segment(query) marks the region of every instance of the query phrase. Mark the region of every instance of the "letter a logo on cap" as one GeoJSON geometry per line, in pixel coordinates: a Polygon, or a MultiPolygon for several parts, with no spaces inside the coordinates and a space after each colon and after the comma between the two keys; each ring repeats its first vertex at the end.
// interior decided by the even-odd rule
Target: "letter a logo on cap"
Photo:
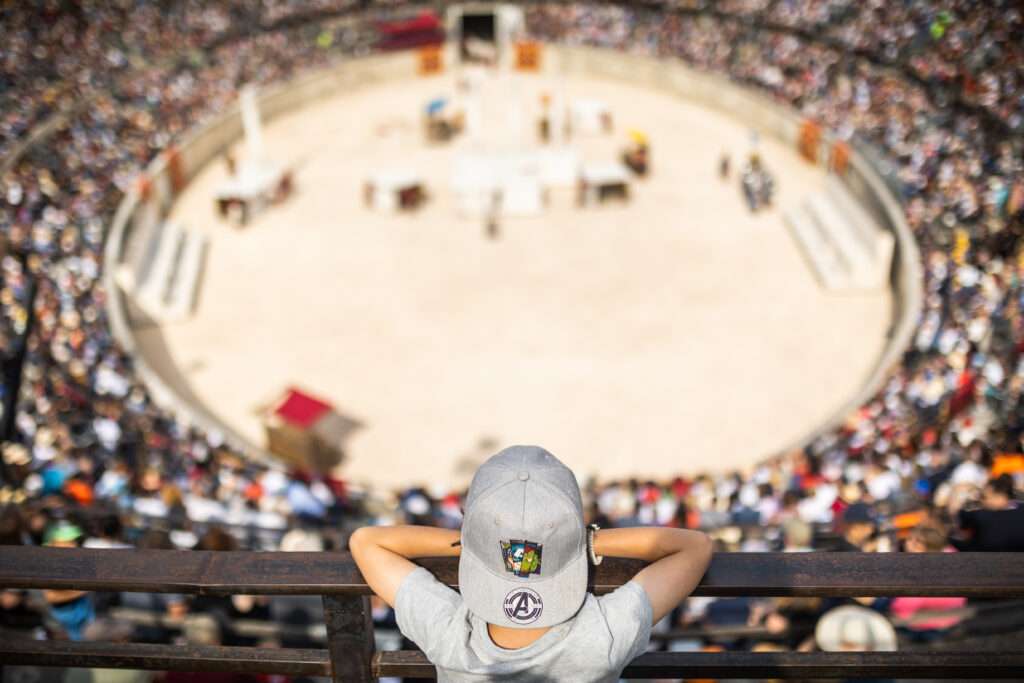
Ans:
{"type": "Polygon", "coordinates": [[[543,601],[536,592],[528,588],[518,588],[509,592],[504,599],[503,608],[506,615],[509,619],[518,624],[528,624],[538,620],[543,610],[543,601]]]}

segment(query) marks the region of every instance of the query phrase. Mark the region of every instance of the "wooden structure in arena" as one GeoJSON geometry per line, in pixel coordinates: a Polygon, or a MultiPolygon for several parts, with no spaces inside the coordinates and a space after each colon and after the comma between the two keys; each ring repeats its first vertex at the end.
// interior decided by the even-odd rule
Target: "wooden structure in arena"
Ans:
{"type": "Polygon", "coordinates": [[[289,388],[273,407],[265,414],[264,425],[268,450],[292,467],[326,473],[341,462],[343,455],[342,443],[355,424],[338,414],[330,404],[295,388],[289,388]]]}

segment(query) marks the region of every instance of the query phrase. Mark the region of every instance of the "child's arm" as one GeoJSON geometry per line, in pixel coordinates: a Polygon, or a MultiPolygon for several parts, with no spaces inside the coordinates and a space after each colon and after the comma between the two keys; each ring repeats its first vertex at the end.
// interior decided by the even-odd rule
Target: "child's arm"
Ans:
{"type": "Polygon", "coordinates": [[[373,591],[393,608],[398,589],[402,581],[416,566],[406,558],[456,556],[460,554],[461,546],[451,547],[460,537],[460,531],[424,526],[401,526],[379,527],[368,526],[357,529],[349,538],[349,549],[364,578],[373,591]]]}
{"type": "Polygon", "coordinates": [[[633,579],[644,588],[653,609],[653,624],[658,622],[692,592],[704,574],[712,556],[712,543],[709,537],[702,532],[680,529],[656,527],[637,527],[635,528],[601,529],[594,534],[594,550],[596,554],[645,560],[652,563],[639,572],[633,579]]]}

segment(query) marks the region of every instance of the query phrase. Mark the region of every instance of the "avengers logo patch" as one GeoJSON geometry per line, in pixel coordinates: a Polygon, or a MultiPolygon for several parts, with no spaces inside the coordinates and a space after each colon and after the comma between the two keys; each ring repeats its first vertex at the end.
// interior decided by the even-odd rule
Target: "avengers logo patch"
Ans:
{"type": "Polygon", "coordinates": [[[521,625],[532,623],[539,618],[543,610],[543,603],[541,597],[533,590],[524,587],[511,590],[504,599],[503,604],[504,613],[512,621],[521,625]]]}
{"type": "Polygon", "coordinates": [[[508,541],[499,541],[505,568],[509,572],[518,577],[527,577],[533,574],[541,574],[541,558],[542,544],[521,540],[512,539],[508,541]]]}

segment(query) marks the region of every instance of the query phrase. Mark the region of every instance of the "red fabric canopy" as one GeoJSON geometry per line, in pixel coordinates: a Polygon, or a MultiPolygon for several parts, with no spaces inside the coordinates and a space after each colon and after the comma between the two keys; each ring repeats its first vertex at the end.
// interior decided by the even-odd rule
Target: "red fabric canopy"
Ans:
{"type": "Polygon", "coordinates": [[[308,428],[314,424],[326,414],[332,411],[332,406],[325,402],[301,391],[291,386],[286,392],[285,396],[274,410],[274,414],[290,424],[303,428],[308,428]]]}
{"type": "Polygon", "coordinates": [[[425,31],[432,31],[441,28],[441,23],[439,18],[431,12],[422,12],[414,18],[405,20],[401,20],[386,22],[380,22],[377,27],[382,33],[389,34],[401,34],[425,31]]]}

